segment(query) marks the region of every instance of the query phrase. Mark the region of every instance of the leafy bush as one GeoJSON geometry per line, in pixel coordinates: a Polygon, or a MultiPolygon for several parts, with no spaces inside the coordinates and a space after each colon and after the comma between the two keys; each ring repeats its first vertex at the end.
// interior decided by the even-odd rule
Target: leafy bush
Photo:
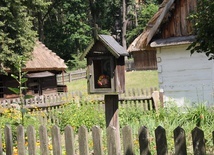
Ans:
{"type": "Polygon", "coordinates": [[[71,57],[72,57],[70,61],[69,59],[67,62],[68,70],[76,70],[84,68],[86,68],[86,60],[85,59],[81,60],[80,61],[80,56],[82,55],[79,54],[72,54],[71,57]]]}
{"type": "Polygon", "coordinates": [[[64,129],[66,125],[70,125],[73,127],[74,131],[76,131],[80,128],[79,127],[83,125],[89,129],[90,129],[95,125],[99,125],[102,129],[105,125],[105,121],[104,110],[99,108],[98,107],[96,104],[85,104],[84,106],[80,106],[79,104],[72,103],[68,105],[67,105],[65,109],[63,111],[59,111],[56,114],[60,121],[59,125],[61,130],[65,130],[64,129]]]}
{"type": "MultiPolygon", "coordinates": [[[[191,139],[191,131],[197,126],[203,130],[205,134],[206,144],[207,148],[212,148],[212,142],[211,140],[214,123],[213,121],[214,117],[214,113],[213,112],[214,108],[210,108],[206,107],[202,104],[200,104],[194,107],[178,107],[174,106],[162,108],[157,111],[144,111],[143,108],[135,107],[130,107],[120,108],[120,127],[124,127],[126,125],[130,125],[133,130],[136,139],[134,139],[135,142],[138,141],[138,131],[141,126],[146,126],[149,130],[149,136],[151,140],[150,147],[152,154],[155,154],[156,149],[155,148],[154,131],[158,126],[162,126],[166,131],[168,147],[169,150],[173,151],[174,148],[173,131],[178,126],[182,127],[185,131],[187,139],[187,146],[192,146],[191,139]]],[[[138,145],[138,143],[135,144],[138,145]]]]}
{"type": "MultiPolygon", "coordinates": [[[[214,108],[204,106],[202,103],[194,107],[182,107],[170,106],[163,108],[158,109],[158,111],[145,111],[143,107],[131,105],[126,107],[119,106],[119,117],[120,127],[122,128],[127,125],[131,126],[134,136],[134,145],[138,145],[134,148],[139,148],[138,131],[141,126],[145,126],[149,129],[149,134],[150,146],[152,154],[156,151],[155,145],[154,134],[155,129],[159,126],[161,126],[166,129],[167,141],[168,145],[168,149],[173,152],[174,147],[173,132],[174,129],[179,126],[185,130],[187,141],[187,146],[191,146],[191,132],[194,128],[194,127],[198,126],[205,132],[206,145],[207,149],[212,148],[212,141],[210,137],[212,137],[213,128],[214,124],[213,120],[214,118],[214,108]]],[[[77,102],[75,101],[66,105],[63,107],[52,111],[48,111],[48,113],[38,111],[37,113],[26,113],[25,118],[25,126],[33,125],[37,131],[38,127],[43,124],[44,125],[41,121],[41,117],[45,117],[50,118],[53,116],[58,120],[58,125],[63,132],[66,125],[71,125],[76,133],[80,126],[84,126],[91,130],[94,125],[98,125],[103,129],[105,129],[105,118],[104,105],[92,101],[87,98],[83,101],[77,102]]],[[[13,109],[6,109],[0,108],[1,116],[1,120],[0,124],[2,129],[7,124],[11,125],[14,130],[20,123],[20,111],[13,109]]],[[[48,129],[55,123],[48,120],[46,125],[48,129]]],[[[12,139],[16,140],[15,135],[12,139]]],[[[16,130],[12,131],[16,133],[16,130]]]]}

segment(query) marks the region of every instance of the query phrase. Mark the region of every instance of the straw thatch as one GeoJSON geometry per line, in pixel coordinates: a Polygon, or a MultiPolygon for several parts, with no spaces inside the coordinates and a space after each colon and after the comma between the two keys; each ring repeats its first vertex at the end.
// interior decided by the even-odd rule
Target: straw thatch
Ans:
{"type": "Polygon", "coordinates": [[[48,71],[46,70],[53,71],[63,71],[67,68],[66,64],[65,64],[63,59],[62,59],[53,52],[46,47],[45,45],[38,41],[37,41],[33,50],[32,54],[32,58],[26,64],[26,68],[25,68],[22,70],[29,71],[48,71]]]}
{"type": "Polygon", "coordinates": [[[147,40],[150,38],[148,38],[150,34],[155,32],[154,31],[156,31],[163,19],[163,17],[164,17],[166,13],[166,11],[164,15],[163,12],[165,9],[166,4],[170,1],[174,2],[174,0],[164,0],[162,4],[160,6],[158,11],[149,21],[146,27],[143,32],[143,33],[140,34],[130,45],[128,49],[128,52],[130,52],[142,50],[146,49],[147,45],[148,47],[148,42],[151,40],[147,40]],[[159,22],[159,25],[156,26],[158,27],[154,30],[154,25],[157,23],[155,22],[159,22]],[[161,19],[158,18],[162,17],[162,19],[161,19]],[[157,20],[159,19],[159,21],[157,20]]]}
{"type": "Polygon", "coordinates": [[[128,52],[140,51],[145,50],[151,48],[149,44],[150,44],[152,40],[157,39],[165,39],[171,37],[176,37],[192,35],[192,27],[191,22],[187,20],[187,18],[191,12],[195,10],[196,6],[196,0],[164,0],[162,4],[160,6],[158,11],[149,21],[146,27],[142,33],[131,43],[128,49],[128,52]]]}

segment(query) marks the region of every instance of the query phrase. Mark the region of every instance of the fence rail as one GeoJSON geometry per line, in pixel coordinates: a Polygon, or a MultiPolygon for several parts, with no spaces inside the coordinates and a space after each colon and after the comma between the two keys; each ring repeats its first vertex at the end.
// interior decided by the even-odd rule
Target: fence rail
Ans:
{"type": "MultiPolygon", "coordinates": [[[[174,135],[174,147],[173,151],[168,149],[166,134],[166,131],[163,127],[159,126],[155,129],[155,137],[151,140],[148,129],[147,127],[143,126],[137,131],[139,131],[137,140],[139,145],[135,146],[132,130],[129,126],[122,127],[121,134],[122,136],[120,144],[124,147],[120,148],[116,147],[117,142],[115,127],[108,127],[106,131],[106,138],[103,137],[100,127],[94,126],[92,129],[92,136],[88,133],[88,129],[82,126],[78,129],[78,134],[75,134],[71,126],[66,126],[62,135],[59,128],[59,127],[55,125],[49,130],[43,125],[39,127],[38,131],[32,126],[28,126],[26,130],[20,124],[17,128],[16,136],[9,125],[6,125],[4,131],[4,137],[0,137],[0,153],[1,155],[5,153],[9,155],[17,154],[22,155],[26,154],[28,152],[29,155],[37,155],[35,154],[47,155],[51,154],[56,155],[60,155],[64,154],[71,155],[102,155],[106,154],[111,155],[117,155],[121,154],[128,155],[133,155],[136,153],[135,148],[140,152],[140,155],[150,155],[153,150],[151,150],[150,145],[151,143],[155,143],[155,154],[160,155],[174,154],[177,155],[186,155],[190,152],[195,155],[209,155],[214,154],[213,146],[206,153],[205,139],[203,130],[202,130],[197,127],[194,128],[191,132],[192,139],[188,138],[188,140],[192,141],[191,146],[187,146],[186,139],[185,131],[182,127],[178,127],[173,131],[174,135]],[[13,136],[17,137],[17,141],[13,141],[13,136]],[[35,136],[37,132],[39,136],[35,136]],[[17,146],[17,148],[13,146],[17,146]]],[[[208,138],[213,139],[213,136],[208,138]]]]}
{"type": "Polygon", "coordinates": [[[72,81],[86,78],[86,71],[85,69],[82,69],[74,71],[68,73],[64,73],[64,75],[60,74],[61,75],[57,75],[57,80],[58,84],[63,84],[63,80],[65,82],[70,82],[72,81]]]}
{"type": "MultiPolygon", "coordinates": [[[[80,103],[80,101],[84,102],[88,102],[92,101],[104,103],[104,95],[84,95],[88,93],[85,91],[77,91],[75,92],[65,92],[50,94],[40,96],[36,96],[32,98],[28,99],[25,100],[24,104],[25,108],[32,109],[42,108],[44,109],[46,108],[60,106],[66,103],[73,102],[80,103]]],[[[156,88],[149,88],[147,89],[131,89],[126,91],[126,93],[122,94],[119,95],[119,101],[121,106],[125,106],[130,103],[138,104],[143,106],[145,110],[148,110],[157,109],[157,102],[159,102],[159,93],[156,88]]],[[[14,98],[16,99],[5,99],[0,101],[0,105],[3,107],[15,107],[19,106],[21,102],[19,98],[14,98]]]]}

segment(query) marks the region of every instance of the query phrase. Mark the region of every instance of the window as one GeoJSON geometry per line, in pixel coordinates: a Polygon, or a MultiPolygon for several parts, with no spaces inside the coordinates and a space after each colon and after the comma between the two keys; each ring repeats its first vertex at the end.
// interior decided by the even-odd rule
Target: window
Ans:
{"type": "Polygon", "coordinates": [[[89,70],[89,76],[90,74],[88,81],[89,79],[89,93],[107,93],[114,92],[115,90],[114,77],[114,73],[115,65],[112,57],[108,56],[105,56],[101,57],[93,57],[88,61],[90,61],[89,63],[91,64],[89,70]]]}

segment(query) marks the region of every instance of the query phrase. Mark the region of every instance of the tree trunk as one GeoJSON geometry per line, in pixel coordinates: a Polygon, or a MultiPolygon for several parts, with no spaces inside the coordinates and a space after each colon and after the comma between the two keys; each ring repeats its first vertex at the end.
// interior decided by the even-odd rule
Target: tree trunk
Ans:
{"type": "Polygon", "coordinates": [[[138,22],[137,11],[137,5],[135,3],[134,7],[134,11],[135,21],[135,26],[137,27],[138,26],[138,22]]]}
{"type": "Polygon", "coordinates": [[[123,17],[122,16],[123,20],[122,24],[123,22],[122,27],[122,46],[126,49],[127,49],[126,40],[126,33],[128,20],[126,20],[127,11],[126,10],[126,0],[122,0],[122,15],[123,17]]]}
{"type": "Polygon", "coordinates": [[[42,17],[42,12],[38,12],[38,29],[39,41],[43,42],[44,44],[44,21],[42,17]]]}

